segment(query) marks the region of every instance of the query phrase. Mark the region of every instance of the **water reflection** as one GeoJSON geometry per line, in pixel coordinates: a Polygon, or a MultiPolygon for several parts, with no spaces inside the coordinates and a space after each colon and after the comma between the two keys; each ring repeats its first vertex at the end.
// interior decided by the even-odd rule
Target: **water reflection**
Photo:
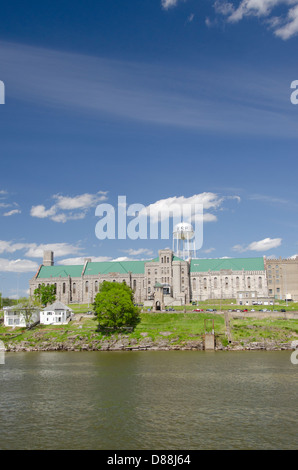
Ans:
{"type": "Polygon", "coordinates": [[[147,352],[93,352],[73,353],[59,352],[7,354],[5,367],[0,368],[0,387],[1,393],[0,414],[2,434],[1,443],[2,449],[177,449],[294,449],[296,445],[297,410],[296,406],[297,368],[291,364],[289,352],[186,352],[179,351],[147,352]]]}

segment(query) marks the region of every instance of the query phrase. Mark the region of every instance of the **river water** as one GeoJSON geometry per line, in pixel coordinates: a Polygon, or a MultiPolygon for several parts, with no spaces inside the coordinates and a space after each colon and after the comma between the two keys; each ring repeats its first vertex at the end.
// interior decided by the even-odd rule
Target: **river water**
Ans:
{"type": "Polygon", "coordinates": [[[289,351],[259,352],[159,351],[134,352],[41,352],[5,353],[5,364],[0,365],[0,391],[1,449],[50,449],[139,450],[280,449],[296,449],[298,432],[297,405],[298,365],[291,364],[289,351]]]}

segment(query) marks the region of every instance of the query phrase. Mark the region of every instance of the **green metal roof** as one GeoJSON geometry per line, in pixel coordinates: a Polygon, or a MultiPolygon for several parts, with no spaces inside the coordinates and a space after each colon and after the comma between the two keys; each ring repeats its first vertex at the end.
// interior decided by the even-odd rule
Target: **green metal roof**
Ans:
{"type": "MultiPolygon", "coordinates": [[[[236,258],[214,259],[195,259],[191,260],[190,268],[190,272],[202,272],[226,270],[240,271],[244,269],[244,271],[264,271],[264,260],[261,256],[257,258],[236,258]]],[[[128,261],[94,262],[88,262],[85,270],[84,275],[92,275],[116,273],[122,274],[126,274],[130,272],[133,274],[144,274],[145,270],[145,263],[149,261],[140,260],[142,261],[128,261]]],[[[81,277],[83,271],[84,265],[58,265],[56,266],[42,266],[38,274],[37,279],[41,279],[61,277],[81,277]]],[[[173,261],[182,260],[174,255],[173,261]]],[[[159,258],[155,258],[152,262],[159,261],[159,258]]]]}
{"type": "Polygon", "coordinates": [[[80,277],[82,273],[84,265],[59,265],[55,266],[42,266],[38,274],[37,278],[40,279],[54,277],[69,277],[67,276],[76,277],[80,277]]]}
{"type": "MultiPolygon", "coordinates": [[[[121,274],[126,274],[130,272],[134,274],[144,274],[144,269],[145,261],[126,261],[120,262],[113,261],[109,262],[88,262],[84,271],[84,275],[90,275],[107,274],[115,272],[121,274]]],[[[39,279],[54,277],[81,277],[83,271],[84,265],[72,265],[62,266],[56,265],[58,266],[42,266],[37,277],[39,279]]]]}
{"type": "Polygon", "coordinates": [[[88,262],[85,270],[84,275],[88,275],[107,274],[115,272],[121,274],[126,274],[130,272],[134,274],[144,274],[145,261],[123,261],[119,262],[115,261],[109,262],[88,262]]]}
{"type": "Polygon", "coordinates": [[[256,258],[235,258],[213,259],[195,259],[191,260],[190,272],[199,272],[218,271],[222,270],[245,271],[265,271],[264,260],[261,256],[256,258]]]}

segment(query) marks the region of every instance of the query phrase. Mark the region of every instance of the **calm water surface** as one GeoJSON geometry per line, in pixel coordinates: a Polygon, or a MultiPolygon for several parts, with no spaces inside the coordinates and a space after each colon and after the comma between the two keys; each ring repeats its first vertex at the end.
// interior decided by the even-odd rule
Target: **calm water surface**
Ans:
{"type": "Polygon", "coordinates": [[[298,365],[291,365],[289,351],[271,352],[227,352],[179,351],[147,352],[48,352],[5,353],[5,365],[0,365],[0,387],[1,395],[0,410],[1,430],[0,449],[77,449],[144,450],[241,449],[296,449],[298,432],[297,405],[298,365]]]}

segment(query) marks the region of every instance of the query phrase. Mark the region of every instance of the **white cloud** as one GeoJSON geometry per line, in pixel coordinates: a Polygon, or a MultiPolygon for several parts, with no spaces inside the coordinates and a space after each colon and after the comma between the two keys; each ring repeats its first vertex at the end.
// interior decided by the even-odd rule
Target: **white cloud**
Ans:
{"type": "Polygon", "coordinates": [[[21,213],[21,210],[17,209],[13,209],[13,210],[7,212],[2,215],[4,216],[10,216],[21,213]]]}
{"type": "Polygon", "coordinates": [[[39,265],[35,262],[28,260],[21,259],[11,260],[3,258],[0,258],[0,272],[16,272],[20,273],[25,272],[32,272],[37,271],[39,265]]]}
{"type": "Polygon", "coordinates": [[[293,8],[289,10],[288,14],[283,26],[279,27],[275,29],[275,35],[282,38],[284,40],[286,40],[298,34],[298,5],[293,8]]]}
{"type": "Polygon", "coordinates": [[[204,250],[202,250],[202,252],[207,254],[212,252],[215,251],[215,248],[212,247],[204,250]]]}
{"type": "Polygon", "coordinates": [[[215,222],[218,220],[216,215],[209,213],[203,213],[203,215],[199,214],[197,214],[192,218],[192,222],[200,222],[202,219],[204,223],[208,222],[215,222]]]}
{"type": "Polygon", "coordinates": [[[220,210],[226,200],[231,199],[240,202],[239,196],[221,196],[215,193],[209,192],[205,192],[188,197],[182,196],[175,196],[159,200],[147,206],[144,210],[140,211],[140,215],[148,216],[153,224],[173,217],[178,218],[181,216],[181,220],[192,223],[211,222],[217,222],[217,216],[210,211],[220,210]],[[191,210],[191,218],[188,218],[191,210]]]}
{"type": "Polygon", "coordinates": [[[63,210],[86,209],[93,207],[101,201],[105,201],[107,199],[106,192],[100,191],[95,194],[91,194],[87,193],[80,195],[72,197],[59,195],[54,195],[53,198],[57,200],[56,206],[63,210]]]}
{"type": "Polygon", "coordinates": [[[177,5],[179,0],[161,0],[161,2],[162,8],[167,10],[168,9],[176,6],[177,5]]]}
{"type": "Polygon", "coordinates": [[[79,246],[66,243],[43,244],[39,244],[32,243],[34,244],[28,244],[28,249],[25,254],[28,257],[39,258],[43,258],[43,253],[48,250],[53,251],[55,257],[59,257],[64,256],[71,254],[76,254],[81,252],[81,248],[79,246]]]}
{"type": "Polygon", "coordinates": [[[16,243],[9,241],[0,240],[0,253],[14,253],[17,251],[23,250],[26,257],[43,258],[43,252],[49,250],[54,252],[55,257],[59,257],[64,256],[71,254],[77,254],[81,252],[81,248],[77,245],[74,245],[66,243],[42,244],[30,243],[16,243]]]}
{"type": "Polygon", "coordinates": [[[286,40],[298,34],[298,0],[242,0],[236,9],[231,2],[221,2],[218,0],[214,3],[214,8],[216,13],[226,16],[228,22],[234,23],[238,22],[244,18],[253,16],[266,19],[265,23],[273,30],[275,35],[285,40],[286,40]],[[275,8],[282,6],[286,8],[286,14],[279,16],[271,16],[275,8]]]}
{"type": "Polygon", "coordinates": [[[131,256],[138,256],[143,254],[148,255],[148,256],[153,255],[153,251],[149,249],[145,248],[142,248],[138,249],[134,249],[122,250],[127,253],[131,256]]]}
{"type": "Polygon", "coordinates": [[[103,201],[107,200],[107,192],[100,191],[94,194],[87,193],[71,197],[69,196],[55,195],[51,197],[57,202],[48,209],[46,209],[44,205],[40,205],[32,206],[30,213],[31,217],[44,218],[48,218],[58,223],[64,223],[69,220],[77,220],[85,218],[88,210],[103,201]]]}
{"type": "Polygon", "coordinates": [[[62,259],[57,262],[58,265],[83,265],[86,259],[91,259],[92,262],[114,262],[129,261],[133,261],[136,259],[131,257],[131,256],[137,256],[143,254],[145,254],[149,256],[153,254],[152,250],[148,249],[140,249],[136,249],[122,250],[128,253],[130,257],[124,256],[119,257],[115,258],[103,256],[97,256],[99,257],[91,256],[84,256],[74,257],[62,259]]]}
{"type": "MultiPolygon", "coordinates": [[[[220,207],[224,199],[216,194],[208,192],[194,195],[189,197],[179,196],[170,197],[166,199],[159,200],[147,206],[145,210],[140,214],[150,215],[150,219],[155,222],[166,219],[173,214],[176,217],[182,216],[184,210],[186,215],[188,215],[187,211],[188,209],[193,211],[194,220],[200,220],[202,215],[201,208],[203,208],[203,211],[212,209],[216,209],[220,207]]],[[[216,216],[207,212],[204,221],[216,221],[216,216]]]]}
{"type": "Polygon", "coordinates": [[[216,0],[213,6],[216,12],[221,14],[226,15],[230,14],[234,11],[234,7],[232,3],[220,1],[221,0],[216,0]]]}
{"type": "Polygon", "coordinates": [[[18,251],[28,247],[28,246],[32,246],[30,244],[22,243],[14,243],[10,241],[8,241],[0,240],[0,253],[13,253],[16,251],[18,251]]]}
{"type": "Polygon", "coordinates": [[[38,205],[36,206],[32,206],[30,214],[33,217],[42,218],[46,218],[54,216],[56,212],[56,210],[55,206],[53,206],[49,209],[47,211],[44,205],[38,205]]]}
{"type": "Polygon", "coordinates": [[[112,261],[112,258],[110,257],[100,256],[101,257],[87,256],[81,256],[79,257],[75,257],[63,259],[58,261],[57,264],[60,265],[84,265],[86,259],[91,259],[92,262],[97,262],[112,261]]]}
{"type": "Polygon", "coordinates": [[[267,251],[280,246],[282,242],[281,238],[270,239],[272,238],[265,238],[265,239],[258,241],[253,242],[251,243],[247,246],[239,245],[234,245],[233,250],[238,252],[255,251],[260,252],[267,251]]]}

